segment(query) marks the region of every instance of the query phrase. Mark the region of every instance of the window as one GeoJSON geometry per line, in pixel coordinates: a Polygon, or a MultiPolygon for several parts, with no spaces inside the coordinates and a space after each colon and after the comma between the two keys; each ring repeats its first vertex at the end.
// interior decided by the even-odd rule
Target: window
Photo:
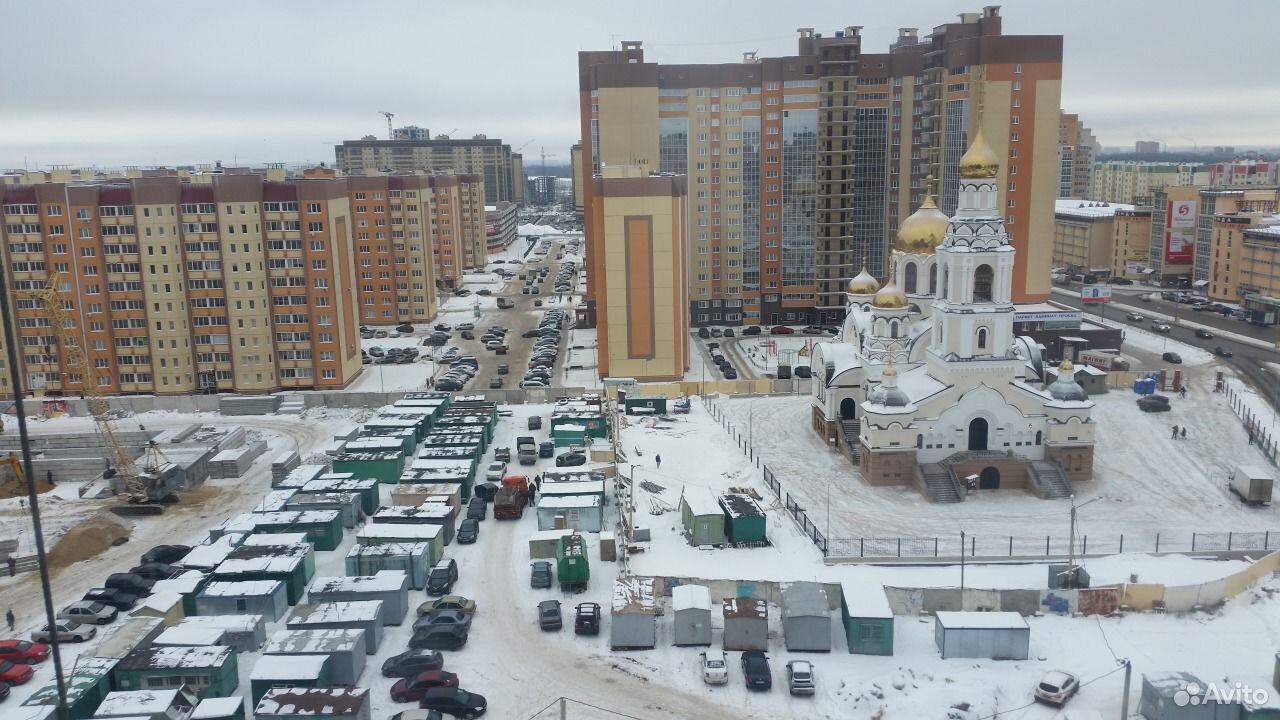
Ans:
{"type": "Polygon", "coordinates": [[[986,350],[987,344],[988,332],[986,328],[979,328],[977,335],[977,350],[986,350]]]}
{"type": "Polygon", "coordinates": [[[974,285],[973,298],[975,302],[992,302],[993,271],[990,265],[983,264],[976,269],[974,277],[974,285]]]}
{"type": "Polygon", "coordinates": [[[1015,63],[1014,68],[1014,74],[1022,74],[1022,64],[1020,63],[1015,63]]]}
{"type": "Polygon", "coordinates": [[[904,287],[907,294],[917,293],[917,265],[913,262],[907,262],[904,267],[904,287]]]}

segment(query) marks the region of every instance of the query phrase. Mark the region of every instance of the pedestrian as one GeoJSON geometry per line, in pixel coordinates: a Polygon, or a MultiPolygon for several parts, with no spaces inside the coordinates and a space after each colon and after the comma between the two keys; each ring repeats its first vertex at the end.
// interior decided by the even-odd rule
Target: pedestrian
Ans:
{"type": "Polygon", "coordinates": [[[1187,390],[1185,386],[1182,386],[1180,389],[1181,399],[1185,399],[1187,395],[1187,390]]]}
{"type": "Polygon", "coordinates": [[[16,624],[16,619],[14,614],[11,609],[7,610],[5,617],[8,627],[10,633],[14,632],[16,624]]]}
{"type": "Polygon", "coordinates": [[[1172,430],[1172,437],[1173,439],[1177,439],[1179,433],[1179,429],[1177,425],[1173,425],[1172,430]]]}
{"type": "Polygon", "coordinates": [[[661,469],[660,468],[661,464],[661,456],[659,455],[655,455],[655,460],[657,468],[661,469]]]}
{"type": "Polygon", "coordinates": [[[1187,440],[1187,429],[1185,426],[1181,428],[1181,439],[1185,440],[1186,438],[1187,440]]]}
{"type": "Polygon", "coordinates": [[[1254,434],[1251,430],[1248,437],[1249,445],[1254,445],[1255,443],[1255,436],[1254,434]]]}

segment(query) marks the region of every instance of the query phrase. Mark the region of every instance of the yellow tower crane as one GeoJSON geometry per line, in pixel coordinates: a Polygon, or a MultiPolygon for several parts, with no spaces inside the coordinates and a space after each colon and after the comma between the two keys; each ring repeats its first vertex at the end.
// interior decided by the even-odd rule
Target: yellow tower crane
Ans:
{"type": "Polygon", "coordinates": [[[62,278],[61,273],[54,273],[45,288],[24,292],[45,304],[69,373],[63,384],[63,392],[67,394],[71,381],[78,380],[84,398],[108,453],[108,460],[124,482],[129,505],[112,508],[113,512],[123,515],[152,515],[164,512],[156,488],[156,479],[161,468],[167,461],[154,443],[149,443],[143,459],[143,467],[140,473],[130,452],[115,429],[108,404],[101,396],[88,356],[71,330],[74,326],[68,301],[63,298],[59,288],[62,278]]]}

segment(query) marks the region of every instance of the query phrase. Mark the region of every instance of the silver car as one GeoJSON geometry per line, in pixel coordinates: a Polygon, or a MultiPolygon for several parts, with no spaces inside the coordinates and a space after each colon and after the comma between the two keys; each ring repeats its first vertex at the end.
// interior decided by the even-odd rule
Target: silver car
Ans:
{"type": "Polygon", "coordinates": [[[57,621],[52,632],[47,625],[38,630],[32,631],[31,636],[32,641],[47,643],[51,641],[55,632],[60,642],[83,642],[93,639],[96,634],[96,628],[91,625],[83,624],[73,620],[63,620],[57,621]]]}
{"type": "Polygon", "coordinates": [[[94,625],[101,625],[111,623],[117,618],[118,610],[101,602],[89,601],[77,601],[63,608],[57,615],[58,619],[72,620],[82,623],[94,625]]]}

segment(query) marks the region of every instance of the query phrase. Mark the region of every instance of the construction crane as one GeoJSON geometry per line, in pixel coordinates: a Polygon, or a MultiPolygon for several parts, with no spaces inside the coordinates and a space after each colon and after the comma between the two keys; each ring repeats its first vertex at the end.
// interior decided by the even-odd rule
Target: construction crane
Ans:
{"type": "MultiPolygon", "coordinates": [[[[113,512],[122,515],[151,515],[163,513],[163,506],[159,502],[173,499],[160,497],[157,480],[164,465],[168,462],[154,442],[148,444],[140,473],[130,452],[116,431],[108,404],[101,396],[87,355],[72,332],[73,323],[68,306],[59,289],[62,278],[61,273],[54,273],[45,288],[25,292],[30,296],[42,301],[47,307],[51,324],[63,353],[69,377],[79,377],[80,389],[106,449],[109,464],[108,477],[112,468],[123,480],[129,504],[112,508],[113,512]]],[[[70,383],[63,382],[64,392],[70,383]]]]}
{"type": "Polygon", "coordinates": [[[20,489],[25,487],[25,477],[20,460],[15,453],[10,452],[4,458],[0,458],[0,466],[8,467],[14,479],[17,483],[20,489]]]}
{"type": "Polygon", "coordinates": [[[518,147],[512,150],[513,153],[517,153],[522,151],[526,147],[537,139],[532,139],[518,147]]]}
{"type": "Polygon", "coordinates": [[[394,113],[386,111],[377,111],[386,117],[388,132],[388,140],[392,140],[394,135],[393,130],[393,125],[392,120],[394,116],[394,113]]]}

